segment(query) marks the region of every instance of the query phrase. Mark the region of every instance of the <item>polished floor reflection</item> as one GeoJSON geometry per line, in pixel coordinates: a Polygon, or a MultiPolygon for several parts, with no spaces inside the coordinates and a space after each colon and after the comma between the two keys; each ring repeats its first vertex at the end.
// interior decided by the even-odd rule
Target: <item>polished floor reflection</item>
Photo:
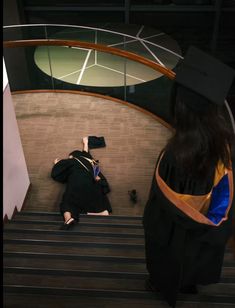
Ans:
{"type": "MultiPolygon", "coordinates": [[[[105,87],[109,87],[140,84],[160,77],[162,74],[142,64],[114,55],[84,48],[60,46],[41,46],[36,48],[34,55],[35,62],[39,69],[48,74],[61,81],[78,85],[105,87]]],[[[173,69],[178,62],[181,56],[181,51],[178,43],[165,33],[155,29],[144,26],[116,24],[114,25],[107,25],[104,27],[108,32],[85,29],[73,28],[57,31],[49,37],[56,39],[64,39],[77,40],[85,42],[100,44],[128,51],[142,56],[168,68],[173,69]],[[125,35],[119,34],[124,33],[125,35]]]]}

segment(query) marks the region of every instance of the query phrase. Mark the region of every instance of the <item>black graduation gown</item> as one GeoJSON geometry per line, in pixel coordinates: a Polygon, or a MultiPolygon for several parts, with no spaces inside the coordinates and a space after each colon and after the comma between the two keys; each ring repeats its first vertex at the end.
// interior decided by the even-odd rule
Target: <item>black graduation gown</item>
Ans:
{"type": "Polygon", "coordinates": [[[146,261],[147,269],[150,275],[150,279],[159,290],[170,306],[175,307],[178,292],[180,288],[191,285],[217,283],[220,277],[226,243],[232,232],[232,205],[234,208],[233,191],[234,183],[233,185],[232,170],[230,173],[229,200],[226,213],[226,218],[216,225],[210,222],[207,218],[193,210],[188,213],[184,208],[177,206],[177,199],[168,194],[166,190],[164,190],[167,186],[178,193],[197,195],[207,194],[210,190],[213,184],[214,172],[211,172],[205,180],[198,181],[187,176],[177,169],[173,156],[169,153],[165,153],[156,168],[148,200],[144,211],[143,222],[145,233],[145,241],[146,261]]]}
{"type": "Polygon", "coordinates": [[[93,170],[91,164],[85,159],[81,156],[92,158],[91,154],[84,151],[76,151],[76,156],[88,169],[88,170],[78,161],[74,158],[70,159],[63,159],[54,165],[51,172],[51,177],[55,180],[62,183],[66,183],[66,188],[61,201],[60,205],[60,209],[62,216],[64,212],[68,211],[72,213],[72,217],[78,219],[80,213],[84,213],[91,212],[97,213],[106,210],[110,213],[112,210],[110,203],[106,195],[109,191],[109,188],[106,179],[100,171],[99,175],[102,179],[99,181],[94,181],[93,170]]]}

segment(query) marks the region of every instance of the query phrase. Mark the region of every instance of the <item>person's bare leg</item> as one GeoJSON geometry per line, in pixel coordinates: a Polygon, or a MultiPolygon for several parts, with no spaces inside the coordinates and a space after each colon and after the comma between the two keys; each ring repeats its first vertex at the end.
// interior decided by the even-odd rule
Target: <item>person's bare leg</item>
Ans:
{"type": "Polygon", "coordinates": [[[96,215],[109,216],[109,212],[106,210],[104,210],[104,211],[96,213],[88,212],[87,215],[96,215]]]}
{"type": "Polygon", "coordinates": [[[83,143],[83,151],[89,152],[87,151],[89,151],[88,144],[88,137],[85,137],[82,139],[83,143]]]}

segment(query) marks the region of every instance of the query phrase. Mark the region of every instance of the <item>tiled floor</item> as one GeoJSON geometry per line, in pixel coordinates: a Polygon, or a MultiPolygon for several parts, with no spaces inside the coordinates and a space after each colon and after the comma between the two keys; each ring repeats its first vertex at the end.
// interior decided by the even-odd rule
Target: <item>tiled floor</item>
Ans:
{"type": "Polygon", "coordinates": [[[91,150],[92,155],[100,160],[102,170],[110,183],[112,191],[109,196],[113,209],[113,214],[122,215],[142,215],[149,191],[157,156],[171,134],[169,130],[150,116],[128,106],[105,99],[85,95],[66,93],[29,93],[13,95],[13,99],[30,179],[32,186],[24,209],[39,211],[58,211],[58,204],[63,193],[64,185],[53,181],[50,176],[53,160],[57,157],[65,157],[73,150],[82,148],[81,138],[88,135],[105,136],[107,147],[91,150]],[[128,192],[132,189],[137,189],[138,203],[134,205],[130,202],[128,192]]]}

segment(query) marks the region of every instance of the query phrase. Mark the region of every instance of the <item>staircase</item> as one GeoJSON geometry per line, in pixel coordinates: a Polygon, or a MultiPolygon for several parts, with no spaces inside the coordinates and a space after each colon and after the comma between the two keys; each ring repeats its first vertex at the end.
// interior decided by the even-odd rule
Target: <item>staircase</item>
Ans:
{"type": "MultiPolygon", "coordinates": [[[[81,216],[80,222],[71,230],[66,231],[58,230],[62,223],[60,213],[23,211],[16,214],[13,219],[5,224],[3,237],[4,241],[3,253],[4,269],[3,283],[4,291],[4,308],[14,307],[21,308],[45,308],[49,307],[54,308],[83,307],[96,308],[132,308],[141,307],[146,308],[169,307],[158,295],[145,291],[144,282],[147,277],[145,264],[144,239],[141,217],[131,216],[81,216]]],[[[221,282],[218,284],[206,286],[199,286],[199,295],[179,295],[177,307],[188,308],[235,307],[235,261],[232,252],[227,249],[225,256],[221,282]]]]}

